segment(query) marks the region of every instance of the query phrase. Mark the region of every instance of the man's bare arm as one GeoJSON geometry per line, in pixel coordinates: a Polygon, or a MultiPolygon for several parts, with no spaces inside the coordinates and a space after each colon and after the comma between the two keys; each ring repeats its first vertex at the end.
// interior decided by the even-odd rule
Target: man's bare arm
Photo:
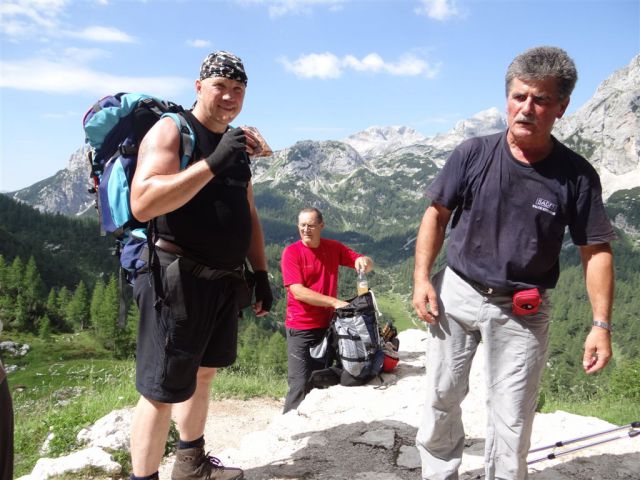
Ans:
{"type": "Polygon", "coordinates": [[[180,171],[180,161],[179,154],[181,137],[173,119],[165,118],[156,123],[145,136],[140,147],[136,171],[132,182],[131,197],[132,212],[135,218],[143,222],[181,207],[194,197],[214,176],[205,161],[197,161],[185,170],[180,171]]]}
{"type": "Polygon", "coordinates": [[[300,284],[293,284],[289,286],[289,292],[293,295],[296,300],[315,306],[339,308],[348,305],[348,302],[326,295],[314,291],[300,284]]]}
{"type": "Polygon", "coordinates": [[[431,270],[443,244],[447,225],[451,216],[452,211],[439,204],[432,203],[426,210],[421,223],[416,241],[413,306],[419,318],[428,323],[433,323],[437,322],[438,310],[437,296],[430,280],[431,270]]]}
{"type": "MultiPolygon", "coordinates": [[[[610,245],[606,244],[589,245],[579,247],[584,271],[586,287],[593,313],[593,320],[610,324],[614,293],[614,279],[613,256],[610,245]]],[[[583,360],[583,366],[586,373],[590,374],[598,371],[605,367],[612,355],[611,340],[611,334],[608,329],[593,325],[586,339],[583,360]]]]}

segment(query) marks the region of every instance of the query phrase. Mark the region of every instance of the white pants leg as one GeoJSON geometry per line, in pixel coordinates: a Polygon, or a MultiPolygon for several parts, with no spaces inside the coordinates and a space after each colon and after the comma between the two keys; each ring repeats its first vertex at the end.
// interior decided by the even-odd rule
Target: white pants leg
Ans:
{"type": "Polygon", "coordinates": [[[488,423],[485,455],[487,479],[526,479],[526,459],[540,380],[546,352],[548,325],[546,310],[534,316],[518,317],[511,314],[511,296],[484,296],[448,268],[435,275],[433,281],[440,298],[440,316],[438,324],[430,326],[430,337],[427,344],[426,377],[426,396],[422,421],[418,430],[416,442],[422,461],[422,477],[426,480],[457,480],[464,444],[464,432],[460,405],[468,391],[470,367],[480,339],[485,343],[487,389],[488,423]]]}
{"type": "Polygon", "coordinates": [[[527,478],[527,455],[529,450],[532,427],[542,375],[546,361],[549,322],[547,313],[549,309],[548,299],[544,296],[542,309],[536,315],[516,316],[511,313],[511,300],[493,303],[487,310],[488,317],[480,326],[484,347],[486,369],[485,374],[487,389],[487,430],[485,448],[485,471],[487,480],[523,480],[527,478]]]}

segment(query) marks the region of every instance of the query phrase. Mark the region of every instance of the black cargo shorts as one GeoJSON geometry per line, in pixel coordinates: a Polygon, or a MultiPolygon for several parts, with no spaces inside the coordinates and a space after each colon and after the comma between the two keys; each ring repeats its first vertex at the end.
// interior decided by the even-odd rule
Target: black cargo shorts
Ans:
{"type": "Polygon", "coordinates": [[[134,295],[140,311],[136,364],[136,389],[146,398],[165,403],[177,403],[189,399],[195,390],[198,367],[224,367],[233,364],[236,359],[239,309],[235,285],[229,277],[212,280],[200,279],[182,271],[180,278],[182,284],[187,314],[186,318],[176,318],[171,312],[170,301],[155,307],[156,297],[149,273],[138,274],[134,287],[134,295]]]}

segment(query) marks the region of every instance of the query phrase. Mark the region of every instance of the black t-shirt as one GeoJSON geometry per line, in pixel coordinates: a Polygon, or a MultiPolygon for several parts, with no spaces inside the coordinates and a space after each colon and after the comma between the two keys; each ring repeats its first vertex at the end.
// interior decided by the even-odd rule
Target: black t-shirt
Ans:
{"type": "MultiPolygon", "coordinates": [[[[158,233],[163,238],[179,245],[195,259],[207,265],[218,268],[236,268],[244,262],[249,248],[252,230],[251,225],[250,207],[247,197],[247,188],[241,186],[224,184],[224,179],[229,178],[241,182],[249,182],[251,178],[250,162],[247,155],[245,162],[228,169],[208,183],[188,203],[176,210],[157,218],[158,233]]],[[[223,135],[212,132],[203,125],[188,111],[184,115],[196,134],[196,145],[192,162],[207,156],[214,151],[223,135]]]]}
{"type": "Polygon", "coordinates": [[[447,256],[449,266],[471,279],[494,288],[513,289],[539,287],[552,288],[556,285],[559,274],[559,256],[567,225],[574,244],[579,245],[606,243],[614,239],[615,235],[602,203],[600,181],[596,171],[586,160],[554,139],[554,148],[548,157],[530,166],[518,161],[511,155],[504,133],[470,139],[456,148],[437,177],[427,190],[427,195],[435,203],[440,204],[453,211],[447,256]]]}

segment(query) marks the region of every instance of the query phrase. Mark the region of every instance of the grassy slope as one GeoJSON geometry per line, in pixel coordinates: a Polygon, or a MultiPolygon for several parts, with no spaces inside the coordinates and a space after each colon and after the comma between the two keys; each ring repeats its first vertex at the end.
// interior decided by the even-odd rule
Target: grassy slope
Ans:
{"type": "MultiPolygon", "coordinates": [[[[138,395],[135,389],[135,369],[133,360],[118,361],[108,358],[108,353],[98,347],[89,333],[53,336],[46,341],[29,335],[15,335],[5,332],[2,339],[30,344],[31,350],[25,357],[17,358],[5,356],[5,365],[18,365],[19,369],[8,376],[13,398],[15,417],[15,478],[29,473],[41,455],[40,449],[51,431],[55,436],[51,441],[48,456],[57,456],[68,453],[77,447],[76,438],[79,431],[115,409],[130,407],[136,403],[138,395]]],[[[282,397],[286,392],[286,378],[276,378],[268,372],[257,369],[252,374],[234,375],[227,371],[221,371],[214,384],[213,391],[214,397],[223,398],[282,397]]],[[[126,464],[127,458],[119,459],[126,464]]]]}

